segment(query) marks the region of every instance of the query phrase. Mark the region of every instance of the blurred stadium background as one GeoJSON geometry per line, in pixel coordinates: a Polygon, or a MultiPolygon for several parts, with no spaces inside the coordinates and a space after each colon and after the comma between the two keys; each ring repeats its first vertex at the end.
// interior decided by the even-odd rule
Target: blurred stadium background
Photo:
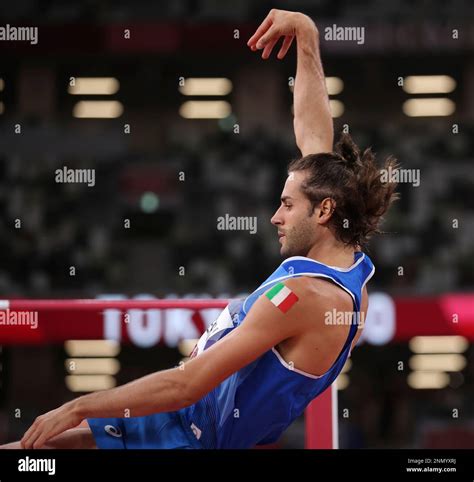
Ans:
{"type": "MultiPolygon", "coordinates": [[[[246,41],[271,8],[299,10],[313,17],[321,32],[330,25],[365,26],[365,44],[321,40],[322,57],[332,102],[336,136],[346,125],[360,147],[372,146],[381,158],[392,153],[406,169],[420,169],[420,185],[400,184],[401,198],[383,226],[388,233],[373,240],[369,252],[377,268],[370,290],[372,307],[363,341],[338,381],[340,442],[341,448],[472,447],[474,443],[474,213],[474,66],[473,3],[468,1],[396,1],[392,2],[327,0],[261,1],[178,0],[163,2],[19,0],[0,5],[0,24],[39,26],[38,44],[0,41],[0,292],[2,298],[188,297],[227,298],[250,292],[281,262],[277,235],[269,220],[278,204],[287,162],[298,154],[293,137],[291,77],[295,74],[295,49],[282,63],[273,58],[265,61],[246,47],[246,41]],[[257,233],[217,230],[216,218],[227,215],[258,217],[257,233]],[[64,168],[95,169],[96,185],[55,183],[54,170],[64,168]],[[439,98],[430,111],[415,115],[412,99],[439,98]],[[205,96],[193,89],[191,78],[222,79],[207,83],[205,96]],[[422,80],[419,90],[407,88],[406,79],[412,76],[444,76],[422,80]],[[80,78],[97,78],[89,87],[80,78]],[[211,100],[219,104],[188,104],[211,100]]],[[[179,341],[198,336],[210,313],[148,314],[121,328],[122,340],[96,347],[71,343],[72,338],[104,337],[113,322],[107,312],[94,318],[94,330],[79,315],[51,319],[40,313],[39,329],[0,326],[0,443],[20,438],[34,417],[88,390],[121,384],[148,372],[177,365],[185,353],[179,341]],[[70,358],[81,366],[71,375],[70,358]],[[104,358],[89,365],[84,356],[104,358]],[[140,327],[145,320],[160,331],[140,327]]],[[[282,448],[304,447],[304,421],[300,419],[275,446],[282,448]]]]}

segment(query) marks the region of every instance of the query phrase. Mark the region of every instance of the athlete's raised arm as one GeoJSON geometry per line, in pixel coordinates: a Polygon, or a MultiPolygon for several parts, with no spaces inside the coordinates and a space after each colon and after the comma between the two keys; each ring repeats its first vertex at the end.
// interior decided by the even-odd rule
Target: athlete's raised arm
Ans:
{"type": "Polygon", "coordinates": [[[283,43],[277,55],[278,59],[283,59],[291,45],[292,41],[296,36],[297,50],[297,68],[294,89],[294,127],[296,142],[303,156],[321,152],[331,152],[333,148],[333,125],[319,47],[319,33],[313,21],[303,13],[272,9],[255,33],[248,41],[248,45],[253,51],[263,49],[262,57],[267,60],[280,37],[284,37],[283,43]]]}
{"type": "Polygon", "coordinates": [[[21,440],[22,448],[40,448],[51,438],[78,425],[84,418],[131,417],[138,417],[162,412],[175,411],[195,403],[233,373],[252,362],[275,345],[290,337],[297,336],[307,329],[309,323],[307,313],[314,314],[323,309],[323,304],[319,303],[310,279],[306,278],[297,278],[284,281],[286,288],[271,300],[264,294],[253,305],[242,324],[202,353],[178,367],[154,373],[113,389],[92,393],[78,398],[37,418],[21,440]]]}

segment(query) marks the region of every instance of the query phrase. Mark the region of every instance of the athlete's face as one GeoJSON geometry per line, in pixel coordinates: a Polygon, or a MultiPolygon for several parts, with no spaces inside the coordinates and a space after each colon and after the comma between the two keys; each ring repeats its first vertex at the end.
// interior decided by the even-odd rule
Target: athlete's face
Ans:
{"type": "Polygon", "coordinates": [[[311,209],[311,203],[302,191],[301,186],[306,174],[302,171],[295,171],[290,173],[286,181],[281,197],[281,205],[272,217],[271,221],[278,229],[279,241],[281,245],[280,252],[282,256],[287,257],[300,255],[305,257],[317,239],[318,225],[315,214],[311,209]]]}

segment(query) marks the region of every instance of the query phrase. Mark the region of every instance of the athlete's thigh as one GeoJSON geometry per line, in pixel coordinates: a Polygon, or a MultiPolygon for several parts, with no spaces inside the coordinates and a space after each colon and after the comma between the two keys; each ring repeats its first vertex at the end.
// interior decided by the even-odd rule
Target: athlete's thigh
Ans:
{"type": "Polygon", "coordinates": [[[0,449],[20,449],[22,448],[19,441],[15,442],[13,442],[2,445],[0,445],[0,449]]]}

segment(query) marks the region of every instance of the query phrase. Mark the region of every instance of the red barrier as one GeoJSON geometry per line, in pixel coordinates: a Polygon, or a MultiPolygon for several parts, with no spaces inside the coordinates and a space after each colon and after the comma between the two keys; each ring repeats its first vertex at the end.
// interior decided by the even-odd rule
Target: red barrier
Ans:
{"type": "MultiPolygon", "coordinates": [[[[107,327],[112,323],[122,323],[123,342],[129,342],[129,331],[139,324],[160,323],[163,334],[157,341],[166,341],[167,325],[173,323],[175,331],[187,330],[186,326],[192,324],[198,332],[193,335],[198,337],[206,327],[206,321],[217,313],[211,311],[224,308],[229,300],[217,299],[132,299],[106,300],[102,299],[86,300],[43,300],[13,299],[0,301],[0,343],[6,344],[13,343],[59,343],[70,338],[87,339],[103,338],[107,331],[107,327]],[[11,322],[7,316],[22,311],[37,313],[38,325],[34,330],[30,326],[11,322]],[[133,310],[145,310],[141,319],[133,310]],[[131,322],[128,330],[124,326],[131,322]]],[[[387,295],[379,296],[375,293],[370,295],[369,310],[363,337],[369,343],[405,342],[416,335],[461,335],[470,340],[474,340],[474,294],[449,294],[438,297],[398,298],[393,300],[387,295]]]]}

